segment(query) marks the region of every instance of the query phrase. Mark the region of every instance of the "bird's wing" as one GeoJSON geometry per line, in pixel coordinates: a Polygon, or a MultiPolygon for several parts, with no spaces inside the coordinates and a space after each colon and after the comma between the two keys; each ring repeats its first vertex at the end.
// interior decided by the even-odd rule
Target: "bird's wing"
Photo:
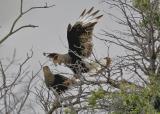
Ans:
{"type": "Polygon", "coordinates": [[[99,11],[100,10],[94,11],[92,10],[94,9],[93,6],[90,10],[86,11],[86,9],[83,11],[79,18],[77,22],[72,26],[70,24],[68,25],[67,34],[68,41],[69,47],[69,54],[72,56],[76,56],[74,55],[84,58],[86,58],[90,56],[92,52],[92,46],[93,48],[92,39],[93,31],[94,27],[98,21],[103,15],[98,15],[97,17],[97,15],[99,11]]]}

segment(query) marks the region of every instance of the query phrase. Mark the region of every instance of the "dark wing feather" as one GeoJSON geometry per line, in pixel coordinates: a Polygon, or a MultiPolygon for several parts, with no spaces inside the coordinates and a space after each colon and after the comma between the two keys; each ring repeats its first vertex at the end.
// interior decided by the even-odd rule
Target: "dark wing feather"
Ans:
{"type": "Polygon", "coordinates": [[[69,23],[67,31],[67,35],[69,47],[69,53],[72,58],[76,56],[77,58],[75,59],[80,58],[86,58],[90,56],[91,55],[93,46],[92,42],[92,38],[93,32],[92,34],[94,27],[98,21],[102,16],[103,15],[96,16],[96,14],[100,11],[98,10],[96,11],[92,13],[92,12],[94,8],[92,7],[91,9],[87,11],[85,9],[80,16],[79,20],[73,25],[73,27],[72,28],[70,24],[69,23]]]}
{"type": "Polygon", "coordinates": [[[44,66],[43,69],[45,81],[46,86],[50,89],[51,87],[55,89],[56,90],[58,94],[60,94],[68,89],[68,86],[64,84],[66,81],[70,80],[70,79],[62,75],[58,74],[53,74],[50,70],[48,66],[44,66]]]}
{"type": "Polygon", "coordinates": [[[67,86],[63,83],[69,79],[65,77],[64,76],[59,74],[55,74],[55,80],[52,86],[56,91],[60,94],[68,89],[68,86],[67,86]]]}

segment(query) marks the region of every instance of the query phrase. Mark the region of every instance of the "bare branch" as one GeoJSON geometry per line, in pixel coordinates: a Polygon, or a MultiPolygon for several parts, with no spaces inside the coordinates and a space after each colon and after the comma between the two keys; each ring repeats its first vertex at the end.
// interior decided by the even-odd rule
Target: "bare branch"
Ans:
{"type": "Polygon", "coordinates": [[[52,5],[48,6],[47,3],[45,6],[33,7],[32,7],[25,11],[23,11],[23,0],[21,0],[20,7],[20,13],[16,19],[14,21],[9,32],[5,37],[0,40],[0,44],[1,44],[13,34],[17,32],[22,29],[27,28],[34,28],[39,26],[33,25],[24,25],[16,29],[15,28],[15,27],[18,22],[24,15],[33,10],[38,9],[46,8],[50,8],[56,5],[52,5]]]}
{"type": "Polygon", "coordinates": [[[4,102],[5,110],[5,114],[9,113],[8,112],[7,98],[6,96],[7,92],[7,90],[6,86],[7,88],[6,83],[6,77],[2,64],[1,60],[0,62],[1,71],[2,75],[3,83],[4,94],[1,96],[4,96],[4,102]]]}

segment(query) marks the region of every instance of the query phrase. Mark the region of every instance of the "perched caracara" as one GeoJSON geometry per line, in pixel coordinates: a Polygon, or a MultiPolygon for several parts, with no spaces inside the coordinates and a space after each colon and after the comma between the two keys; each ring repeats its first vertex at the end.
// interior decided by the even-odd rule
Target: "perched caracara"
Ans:
{"type": "Polygon", "coordinates": [[[92,38],[93,32],[94,27],[98,21],[103,15],[97,15],[99,11],[100,10],[94,11],[92,10],[94,9],[93,7],[87,11],[86,10],[86,9],[83,11],[78,20],[72,27],[71,24],[68,25],[67,34],[68,43],[69,47],[68,53],[64,54],[52,53],[44,53],[47,57],[52,58],[54,64],[60,64],[64,63],[67,66],[72,69],[75,74],[84,73],[89,71],[91,66],[90,65],[89,63],[85,62],[84,63],[84,59],[89,57],[91,55],[93,46],[92,42],[92,38]]]}
{"type": "Polygon", "coordinates": [[[67,90],[70,85],[75,84],[75,80],[74,79],[70,79],[59,74],[52,74],[52,73],[49,68],[48,66],[44,66],[43,69],[45,81],[46,86],[50,89],[51,88],[55,89],[58,94],[60,94],[66,90],[67,90]]]}

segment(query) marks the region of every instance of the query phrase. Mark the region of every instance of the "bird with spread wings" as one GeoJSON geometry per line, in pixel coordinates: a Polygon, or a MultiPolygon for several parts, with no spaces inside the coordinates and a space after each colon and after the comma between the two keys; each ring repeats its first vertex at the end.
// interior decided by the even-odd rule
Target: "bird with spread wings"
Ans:
{"type": "Polygon", "coordinates": [[[68,53],[64,54],[52,53],[44,53],[44,55],[52,59],[54,64],[61,64],[63,63],[68,67],[76,74],[86,73],[86,72],[90,71],[91,68],[92,70],[92,65],[84,60],[86,58],[90,57],[92,53],[93,48],[92,39],[93,34],[93,30],[98,21],[103,15],[97,15],[99,12],[99,10],[93,11],[94,9],[94,7],[93,7],[87,11],[86,9],[83,11],[78,20],[73,26],[70,24],[68,25],[67,32],[67,36],[68,44],[69,48],[68,53]]]}

